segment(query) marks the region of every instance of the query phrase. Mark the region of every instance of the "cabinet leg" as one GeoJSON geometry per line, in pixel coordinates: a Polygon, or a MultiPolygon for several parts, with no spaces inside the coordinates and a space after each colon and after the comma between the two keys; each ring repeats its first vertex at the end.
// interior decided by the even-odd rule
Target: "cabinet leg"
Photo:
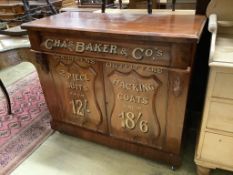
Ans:
{"type": "Polygon", "coordinates": [[[11,105],[11,103],[9,95],[6,88],[3,83],[1,79],[0,80],[0,90],[1,88],[6,98],[8,107],[8,115],[12,114],[11,105]]]}
{"type": "Polygon", "coordinates": [[[176,167],[175,166],[171,166],[171,170],[174,171],[176,170],[176,167]]]}
{"type": "Polygon", "coordinates": [[[209,175],[210,171],[210,168],[208,168],[197,165],[197,175],[209,175]]]}

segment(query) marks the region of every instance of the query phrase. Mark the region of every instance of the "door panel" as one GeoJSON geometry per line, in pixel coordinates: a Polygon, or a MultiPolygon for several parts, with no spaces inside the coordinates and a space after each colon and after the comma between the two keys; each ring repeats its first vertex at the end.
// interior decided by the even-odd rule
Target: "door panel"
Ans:
{"type": "Polygon", "coordinates": [[[102,132],[107,132],[107,125],[105,112],[104,95],[102,75],[102,64],[92,59],[74,56],[53,56],[53,58],[48,58],[52,61],[50,61],[52,75],[55,83],[57,93],[60,98],[61,107],[63,108],[63,112],[59,120],[92,130],[102,132]]]}
{"type": "Polygon", "coordinates": [[[166,114],[167,102],[168,72],[162,68],[158,67],[146,66],[135,64],[123,63],[105,62],[104,65],[105,87],[106,91],[107,111],[108,119],[109,119],[110,135],[114,137],[132,142],[135,142],[153,147],[162,148],[163,140],[165,136],[166,114]]]}

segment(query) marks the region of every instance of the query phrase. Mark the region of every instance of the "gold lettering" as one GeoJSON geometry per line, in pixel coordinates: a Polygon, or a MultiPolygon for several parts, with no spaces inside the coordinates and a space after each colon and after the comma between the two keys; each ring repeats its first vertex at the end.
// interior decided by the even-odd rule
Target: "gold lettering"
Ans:
{"type": "Polygon", "coordinates": [[[61,48],[67,48],[68,46],[66,41],[63,41],[60,45],[61,48]]]}
{"type": "Polygon", "coordinates": [[[119,69],[132,69],[136,70],[140,69],[141,65],[131,64],[116,63],[106,62],[105,66],[107,67],[119,69]]]}
{"type": "Polygon", "coordinates": [[[126,84],[126,89],[129,90],[131,89],[132,84],[126,84]]]}
{"type": "Polygon", "coordinates": [[[142,120],[143,115],[140,111],[136,117],[135,114],[136,113],[130,112],[122,112],[122,114],[121,112],[119,116],[121,119],[121,127],[125,129],[133,130],[139,127],[139,130],[143,133],[148,133],[149,129],[148,122],[144,120],[142,120]]]}
{"type": "Polygon", "coordinates": [[[69,41],[68,45],[68,49],[69,51],[73,51],[74,49],[74,45],[73,41],[69,41]]]}
{"type": "Polygon", "coordinates": [[[59,75],[60,75],[65,78],[68,79],[70,78],[71,74],[62,69],[60,70],[59,71],[59,75]]]}
{"type": "MultiPolygon", "coordinates": [[[[81,53],[86,51],[89,52],[109,53],[110,54],[118,54],[122,56],[128,56],[128,50],[125,48],[118,48],[118,46],[117,45],[107,44],[97,43],[93,43],[77,42],[68,40],[52,39],[48,39],[44,41],[45,48],[50,50],[54,48],[62,48],[66,49],[70,51],[73,51],[81,53]]],[[[138,47],[133,49],[131,54],[134,59],[139,60],[140,60],[146,57],[151,57],[152,60],[156,60],[157,57],[162,57],[164,53],[164,51],[156,47],[151,49],[150,47],[149,49],[143,48],[138,47]]]]}
{"type": "Polygon", "coordinates": [[[70,61],[71,62],[76,61],[80,62],[84,62],[90,64],[95,64],[95,60],[94,60],[87,58],[79,57],[75,56],[61,55],[59,56],[58,57],[58,58],[63,60],[64,62],[64,60],[67,61],[68,65],[70,61]]]}
{"type": "Polygon", "coordinates": [[[110,45],[110,49],[109,53],[113,54],[117,54],[117,46],[115,45],[110,45]]]}
{"type": "Polygon", "coordinates": [[[60,40],[54,40],[53,43],[53,47],[59,47],[60,45],[60,40]]]}
{"type": "Polygon", "coordinates": [[[69,82],[68,86],[70,89],[74,89],[80,91],[84,91],[84,86],[82,86],[82,85],[75,82],[69,82]]]}
{"type": "Polygon", "coordinates": [[[117,85],[119,81],[118,79],[114,79],[113,81],[113,85],[117,85]]]}
{"type": "Polygon", "coordinates": [[[145,105],[147,105],[149,103],[149,99],[147,97],[143,97],[141,100],[141,103],[145,105]]]}
{"type": "Polygon", "coordinates": [[[153,55],[153,50],[151,49],[146,49],[145,54],[145,56],[149,57],[153,55]]]}
{"type": "Polygon", "coordinates": [[[161,67],[154,67],[148,66],[144,66],[143,69],[143,71],[146,71],[160,74],[161,72],[162,74],[163,70],[161,67]]]}
{"type": "Polygon", "coordinates": [[[90,44],[89,42],[86,46],[85,50],[87,51],[91,51],[92,53],[93,49],[91,42],[90,44]]]}
{"type": "Polygon", "coordinates": [[[95,60],[88,59],[85,61],[89,64],[95,64],[95,60]]]}
{"type": "Polygon", "coordinates": [[[94,49],[95,52],[101,52],[101,48],[102,44],[95,44],[94,49]]]}
{"type": "Polygon", "coordinates": [[[132,96],[134,95],[130,96],[130,100],[129,101],[133,103],[136,103],[136,100],[134,96],[132,96]]]}
{"type": "Polygon", "coordinates": [[[72,73],[71,76],[72,81],[90,81],[90,80],[87,76],[86,74],[78,74],[72,73]]]}
{"type": "Polygon", "coordinates": [[[105,44],[103,46],[103,52],[105,53],[109,53],[109,45],[105,44]]]}
{"type": "Polygon", "coordinates": [[[127,56],[128,54],[127,55],[127,50],[124,48],[122,48],[120,54],[123,56],[127,56]]]}
{"type": "Polygon", "coordinates": [[[148,122],[144,120],[143,119],[140,123],[139,128],[140,126],[140,131],[144,133],[147,133],[149,131],[148,122]]]}
{"type": "Polygon", "coordinates": [[[84,52],[85,48],[84,45],[85,47],[85,43],[81,42],[76,42],[76,47],[75,51],[78,52],[84,52]]]}
{"type": "Polygon", "coordinates": [[[150,102],[149,101],[148,97],[136,96],[128,94],[118,93],[117,95],[117,99],[124,101],[126,101],[132,103],[142,104],[146,105],[150,102]]]}
{"type": "MultiPolygon", "coordinates": [[[[91,52],[96,52],[114,54],[118,54],[126,57],[127,55],[128,57],[128,50],[125,48],[118,48],[118,46],[116,45],[109,44],[95,43],[91,43],[77,42],[68,40],[52,39],[46,39],[44,43],[45,47],[45,48],[50,50],[54,48],[64,48],[70,51],[73,51],[81,53],[86,51],[91,52]]],[[[154,59],[155,61],[156,57],[160,57],[164,55],[163,50],[160,49],[156,47],[152,49],[148,49],[138,47],[133,49],[131,54],[134,59],[139,60],[143,59],[145,57],[152,57],[153,61],[154,59]]]]}
{"type": "Polygon", "coordinates": [[[151,49],[136,48],[134,49],[133,49],[132,53],[132,57],[138,60],[143,59],[145,57],[152,57],[153,61],[154,60],[157,58],[155,57],[159,57],[163,56],[163,51],[157,48],[151,49]]]}
{"type": "Polygon", "coordinates": [[[118,86],[118,87],[123,89],[130,90],[138,92],[143,92],[154,91],[155,89],[154,85],[152,84],[147,84],[149,83],[143,84],[139,84],[131,83],[116,79],[115,78],[112,82],[114,86],[118,86]]]}
{"type": "Polygon", "coordinates": [[[136,92],[142,91],[142,89],[140,89],[140,87],[141,85],[140,84],[138,86],[136,84],[132,84],[132,90],[136,91],[136,92]],[[139,89],[140,89],[140,90],[139,89]]]}
{"type": "Polygon", "coordinates": [[[47,39],[44,44],[45,44],[45,48],[51,50],[53,47],[53,40],[51,39],[47,39]]]}
{"type": "Polygon", "coordinates": [[[87,112],[89,113],[90,111],[88,107],[88,102],[85,98],[85,100],[78,99],[74,99],[70,101],[72,108],[72,112],[74,115],[81,116],[81,117],[85,116],[86,111],[87,112]]]}
{"type": "Polygon", "coordinates": [[[163,56],[163,51],[159,49],[157,49],[156,56],[160,57],[163,56]]]}
{"type": "Polygon", "coordinates": [[[132,57],[138,60],[142,59],[143,57],[143,53],[144,49],[140,48],[135,48],[132,52],[132,57]]]}
{"type": "Polygon", "coordinates": [[[66,73],[65,70],[61,70],[63,69],[59,70],[59,74],[63,77],[65,77],[66,73]]]}

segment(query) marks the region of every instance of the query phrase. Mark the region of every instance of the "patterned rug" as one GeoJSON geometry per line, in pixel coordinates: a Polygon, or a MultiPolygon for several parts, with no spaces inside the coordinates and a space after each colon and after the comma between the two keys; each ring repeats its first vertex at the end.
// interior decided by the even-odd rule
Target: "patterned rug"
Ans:
{"type": "Polygon", "coordinates": [[[4,96],[0,89],[0,175],[5,175],[9,174],[13,170],[26,158],[52,133],[52,130],[49,123],[50,119],[50,115],[47,108],[38,77],[36,72],[32,72],[26,76],[22,79],[16,82],[7,88],[10,95],[12,106],[13,115],[7,115],[7,105],[4,96]]]}

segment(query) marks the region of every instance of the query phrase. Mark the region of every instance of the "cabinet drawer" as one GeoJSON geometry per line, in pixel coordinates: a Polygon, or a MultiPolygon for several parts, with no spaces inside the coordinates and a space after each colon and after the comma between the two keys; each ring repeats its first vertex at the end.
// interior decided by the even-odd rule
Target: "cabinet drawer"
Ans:
{"type": "Polygon", "coordinates": [[[218,97],[223,98],[233,99],[233,91],[232,86],[233,88],[233,75],[232,73],[228,73],[218,72],[216,74],[214,85],[212,96],[214,97],[218,97]]]}
{"type": "Polygon", "coordinates": [[[229,103],[217,102],[214,101],[210,102],[210,103],[208,115],[207,128],[213,129],[224,130],[222,131],[232,132],[233,134],[233,103],[229,103]]]}
{"type": "Polygon", "coordinates": [[[117,38],[117,41],[109,41],[109,37],[100,38],[99,36],[85,37],[77,34],[76,38],[73,37],[69,38],[68,35],[62,35],[58,38],[50,33],[44,33],[40,44],[39,42],[39,47],[32,46],[34,50],[40,49],[51,54],[57,53],[58,54],[66,54],[84,57],[88,57],[93,58],[104,61],[115,61],[130,62],[140,64],[144,64],[158,66],[163,66],[182,69],[186,69],[191,65],[192,59],[192,54],[195,48],[192,44],[184,43],[173,43],[161,41],[148,41],[138,40],[131,42],[123,38],[117,38]]]}
{"type": "Polygon", "coordinates": [[[233,138],[231,137],[221,135],[210,133],[206,133],[205,136],[204,140],[201,154],[201,158],[209,161],[212,162],[216,163],[220,165],[223,164],[227,166],[233,166],[233,138]]]}
{"type": "Polygon", "coordinates": [[[170,66],[171,63],[175,67],[185,68],[190,65],[190,58],[189,54],[191,51],[191,45],[177,44],[176,47],[174,46],[175,53],[178,57],[175,62],[176,63],[171,62],[172,44],[164,42],[155,42],[151,43],[138,41],[137,43],[130,43],[126,41],[118,42],[111,42],[104,40],[100,40],[100,38],[84,38],[80,36],[77,38],[67,38],[67,36],[60,36],[58,40],[56,35],[52,37],[50,33],[48,36],[44,36],[40,45],[42,50],[50,53],[67,54],[71,54],[77,56],[93,57],[94,58],[104,60],[111,60],[129,62],[133,62],[137,63],[154,65],[165,66],[170,66]]]}

